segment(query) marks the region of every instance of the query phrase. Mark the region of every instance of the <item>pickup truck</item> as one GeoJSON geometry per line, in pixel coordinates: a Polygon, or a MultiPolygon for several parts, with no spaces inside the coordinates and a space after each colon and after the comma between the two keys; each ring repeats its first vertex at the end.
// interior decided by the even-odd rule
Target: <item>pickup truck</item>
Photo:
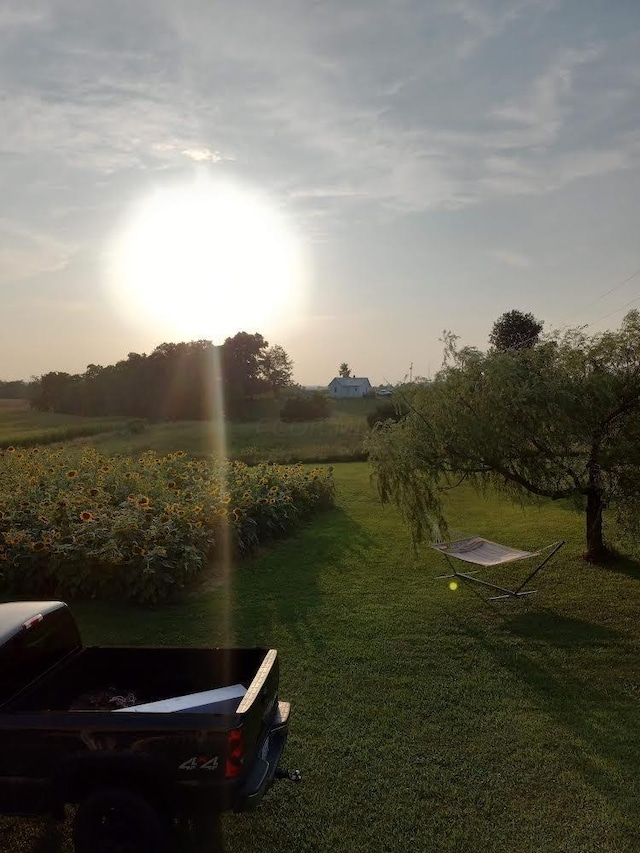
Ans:
{"type": "Polygon", "coordinates": [[[290,705],[278,698],[279,664],[275,648],[159,648],[83,647],[76,623],[68,607],[58,600],[0,603],[0,814],[65,816],[65,805],[75,806],[73,838],[77,853],[128,851],[132,853],[159,853],[168,849],[173,828],[179,823],[209,819],[226,810],[244,811],[256,805],[277,777],[299,779],[299,772],[277,769],[288,734],[290,705]],[[163,700],[230,686],[242,687],[242,697],[217,709],[160,710],[163,700]]]}

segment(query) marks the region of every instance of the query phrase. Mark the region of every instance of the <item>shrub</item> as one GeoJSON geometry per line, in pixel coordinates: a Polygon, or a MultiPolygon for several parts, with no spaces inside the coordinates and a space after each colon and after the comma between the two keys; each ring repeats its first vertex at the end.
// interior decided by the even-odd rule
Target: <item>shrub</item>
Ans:
{"type": "Polygon", "coordinates": [[[366,417],[369,428],[372,429],[377,424],[390,420],[397,422],[403,419],[409,412],[408,406],[402,402],[396,403],[389,401],[380,404],[372,411],[366,417]]]}
{"type": "Polygon", "coordinates": [[[332,504],[334,493],[331,471],[263,464],[251,468],[239,462],[219,463],[189,460],[182,451],[160,458],[150,451],[137,459],[129,457],[102,457],[95,448],[72,450],[41,448],[26,450],[9,447],[0,453],[0,587],[5,593],[54,596],[117,597],[140,602],[154,602],[169,597],[196,579],[229,541],[234,553],[246,552],[271,537],[288,533],[302,517],[332,504]]]}
{"type": "Polygon", "coordinates": [[[330,408],[329,399],[326,394],[316,392],[310,395],[299,395],[288,398],[285,402],[281,410],[280,419],[285,422],[301,422],[321,420],[330,416],[330,408]]]}

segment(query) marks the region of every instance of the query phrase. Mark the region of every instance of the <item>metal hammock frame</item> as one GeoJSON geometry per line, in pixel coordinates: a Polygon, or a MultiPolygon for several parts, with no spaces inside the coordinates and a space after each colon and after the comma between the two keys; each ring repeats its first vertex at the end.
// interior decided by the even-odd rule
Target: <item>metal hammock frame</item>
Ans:
{"type": "Polygon", "coordinates": [[[478,585],[501,593],[485,600],[493,601],[511,598],[519,598],[536,593],[538,590],[526,590],[525,588],[549,561],[565,544],[565,540],[561,540],[532,552],[519,550],[475,536],[453,541],[434,544],[433,549],[443,554],[452,571],[452,574],[438,576],[438,579],[459,579],[465,583],[478,585]],[[486,567],[502,565],[544,555],[544,559],[525,578],[518,586],[512,589],[475,577],[480,570],[464,571],[457,571],[451,558],[486,567]]]}

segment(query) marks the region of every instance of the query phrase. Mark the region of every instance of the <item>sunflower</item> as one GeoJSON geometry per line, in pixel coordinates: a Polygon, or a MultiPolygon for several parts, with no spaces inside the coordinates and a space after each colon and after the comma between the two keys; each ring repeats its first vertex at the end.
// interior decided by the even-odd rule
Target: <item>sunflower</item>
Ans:
{"type": "Polygon", "coordinates": [[[78,471],[73,469],[68,471],[67,472],[66,476],[70,479],[72,479],[76,477],[78,473],[78,471]]]}
{"type": "Polygon", "coordinates": [[[80,519],[84,522],[89,522],[95,519],[93,515],[90,511],[86,510],[83,510],[79,515],[80,519]]]}
{"type": "Polygon", "coordinates": [[[15,447],[11,446],[10,446],[6,448],[6,452],[11,454],[15,453],[15,447]]]}
{"type": "Polygon", "coordinates": [[[41,541],[37,541],[32,545],[32,549],[39,552],[44,550],[45,548],[45,543],[41,541]]]}
{"type": "Polygon", "coordinates": [[[99,494],[99,490],[96,488],[92,488],[89,490],[89,494],[91,497],[95,497],[99,494]]]}
{"type": "Polygon", "coordinates": [[[150,506],[150,500],[147,496],[143,496],[138,499],[138,506],[142,507],[146,507],[150,506]]]}
{"type": "Polygon", "coordinates": [[[137,556],[145,554],[145,550],[141,547],[137,545],[134,544],[132,547],[132,553],[137,556]]]}
{"type": "Polygon", "coordinates": [[[105,473],[109,473],[111,469],[110,466],[106,465],[103,465],[100,469],[101,472],[107,474],[105,473]]]}
{"type": "Polygon", "coordinates": [[[55,469],[53,468],[49,468],[47,471],[48,474],[51,475],[55,474],[55,469]]]}

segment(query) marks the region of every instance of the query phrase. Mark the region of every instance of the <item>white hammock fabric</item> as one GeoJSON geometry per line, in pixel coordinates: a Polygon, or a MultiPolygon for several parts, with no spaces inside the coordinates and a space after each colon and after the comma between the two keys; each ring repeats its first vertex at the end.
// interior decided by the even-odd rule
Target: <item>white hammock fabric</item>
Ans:
{"type": "Polygon", "coordinates": [[[432,545],[434,549],[448,556],[470,563],[482,566],[494,566],[538,556],[546,549],[530,552],[513,548],[478,537],[473,537],[450,542],[432,545]]]}

